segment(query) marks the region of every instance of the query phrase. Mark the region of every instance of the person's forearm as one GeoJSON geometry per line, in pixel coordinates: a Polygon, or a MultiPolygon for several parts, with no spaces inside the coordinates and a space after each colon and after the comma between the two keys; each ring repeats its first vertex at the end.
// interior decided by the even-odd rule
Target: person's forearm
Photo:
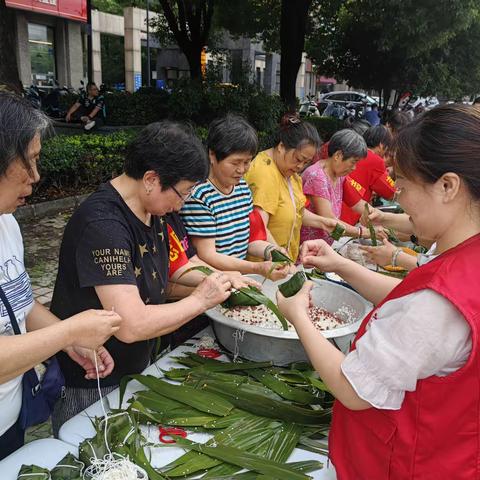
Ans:
{"type": "Polygon", "coordinates": [[[277,246],[275,242],[271,243],[266,241],[260,240],[256,240],[254,241],[249,243],[248,248],[248,254],[255,257],[262,259],[264,259],[264,257],[265,251],[267,247],[271,247],[273,245],[277,246]]]}
{"type": "Polygon", "coordinates": [[[348,259],[343,259],[341,263],[335,271],[339,275],[357,291],[358,293],[371,302],[376,305],[382,301],[402,280],[393,278],[370,270],[348,259]]]}
{"type": "Polygon", "coordinates": [[[413,270],[414,269],[418,266],[417,264],[418,256],[416,255],[414,256],[406,253],[402,251],[400,251],[396,258],[396,265],[404,268],[409,271],[413,270]]]}
{"type": "Polygon", "coordinates": [[[197,252],[201,259],[218,270],[223,271],[233,270],[245,274],[261,274],[258,263],[244,260],[235,257],[217,253],[216,251],[209,251],[207,252],[197,252]]]}
{"type": "Polygon", "coordinates": [[[72,106],[67,113],[67,117],[69,115],[71,115],[79,108],[80,104],[77,103],[73,105],[72,106]]]}
{"type": "Polygon", "coordinates": [[[295,328],[305,350],[313,366],[336,399],[340,401],[344,406],[352,410],[360,410],[371,408],[370,404],[359,397],[347,379],[342,373],[341,366],[345,356],[342,352],[332,345],[312,323],[306,313],[301,313],[299,318],[295,321],[295,328]]]}
{"type": "Polygon", "coordinates": [[[50,357],[59,351],[72,345],[75,339],[69,322],[56,322],[55,324],[22,335],[6,336],[0,336],[0,385],[24,373],[36,365],[50,357]]]}
{"type": "Polygon", "coordinates": [[[194,290],[194,286],[189,286],[183,285],[179,283],[169,281],[167,287],[166,293],[168,300],[172,301],[176,301],[188,297],[194,290]]]}
{"type": "Polygon", "coordinates": [[[89,115],[88,113],[88,117],[91,119],[95,118],[95,117],[98,113],[100,110],[100,108],[99,107],[95,107],[90,113],[89,115]]]}
{"type": "Polygon", "coordinates": [[[325,217],[315,214],[306,209],[304,209],[304,211],[302,219],[302,225],[304,226],[313,227],[321,229],[324,229],[325,226],[324,221],[325,217]]]}
{"type": "Polygon", "coordinates": [[[196,295],[191,295],[186,298],[172,303],[157,305],[143,305],[142,311],[124,311],[119,307],[114,310],[124,319],[124,323],[129,325],[129,328],[122,327],[115,336],[124,343],[131,343],[150,339],[165,335],[176,330],[188,322],[195,317],[203,313],[205,309],[202,302],[196,295]],[[135,317],[134,321],[129,321],[128,317],[134,315],[135,317]]]}
{"type": "Polygon", "coordinates": [[[37,330],[57,323],[61,320],[52,313],[44,306],[35,300],[34,305],[32,309],[28,315],[26,319],[26,329],[28,332],[37,330]]]}

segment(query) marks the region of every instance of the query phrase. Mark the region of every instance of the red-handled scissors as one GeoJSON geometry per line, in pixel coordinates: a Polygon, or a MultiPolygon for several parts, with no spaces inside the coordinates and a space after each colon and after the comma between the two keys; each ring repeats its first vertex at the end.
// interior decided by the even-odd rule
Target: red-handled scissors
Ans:
{"type": "Polygon", "coordinates": [[[159,441],[165,444],[171,444],[176,443],[176,440],[172,438],[166,438],[164,437],[169,437],[172,435],[176,435],[185,438],[187,437],[187,433],[184,429],[175,427],[165,427],[159,426],[159,441]]]}
{"type": "Polygon", "coordinates": [[[196,351],[198,355],[206,358],[210,358],[214,359],[219,357],[223,354],[218,350],[213,348],[201,348],[196,351]]]}

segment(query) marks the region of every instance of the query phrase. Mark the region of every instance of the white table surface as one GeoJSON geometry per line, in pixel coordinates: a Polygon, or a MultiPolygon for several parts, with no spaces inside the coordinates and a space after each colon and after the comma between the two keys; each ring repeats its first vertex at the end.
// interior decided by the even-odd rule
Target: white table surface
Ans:
{"type": "Polygon", "coordinates": [[[77,447],[56,439],[50,438],[33,441],[25,445],[1,461],[0,462],[0,476],[1,480],[16,480],[22,464],[31,465],[36,465],[43,468],[53,469],[60,460],[69,452],[78,457],[78,451],[77,447]]]}
{"type": "MultiPolygon", "coordinates": [[[[86,438],[90,438],[96,434],[89,418],[103,416],[100,400],[69,420],[62,426],[59,432],[59,439],[76,447],[86,438]]],[[[210,328],[206,328],[185,343],[195,344],[194,346],[182,345],[159,359],[158,361],[147,368],[143,373],[152,375],[156,377],[163,377],[161,370],[167,370],[181,366],[171,358],[180,356],[185,352],[195,352],[198,348],[197,342],[203,335],[215,336],[210,328]]],[[[336,480],[335,470],[328,461],[326,456],[296,448],[292,453],[288,461],[320,460],[324,465],[324,469],[308,474],[316,480],[336,480]]],[[[184,449],[168,446],[170,447],[158,447],[150,448],[152,466],[160,467],[169,463],[185,453],[184,449]]],[[[138,382],[133,380],[128,384],[122,406],[126,409],[128,399],[136,392],[146,388],[138,382]]],[[[158,429],[141,426],[142,430],[148,440],[158,443],[158,429]]],[[[119,390],[117,389],[106,396],[111,407],[118,408],[119,400],[119,390]]],[[[203,433],[189,433],[188,439],[204,443],[211,436],[203,433]]]]}

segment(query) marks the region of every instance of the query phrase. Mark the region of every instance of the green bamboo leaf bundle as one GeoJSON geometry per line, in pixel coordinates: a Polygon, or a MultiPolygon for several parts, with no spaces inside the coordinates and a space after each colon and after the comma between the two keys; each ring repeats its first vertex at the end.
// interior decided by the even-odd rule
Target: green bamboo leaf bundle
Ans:
{"type": "Polygon", "coordinates": [[[68,453],[55,467],[51,472],[51,480],[83,480],[82,471],[84,467],[83,462],[79,461],[72,453],[68,453]]]}
{"type": "Polygon", "coordinates": [[[289,280],[279,285],[278,289],[284,297],[289,297],[293,296],[300,291],[307,278],[305,272],[299,271],[292,276],[289,280]]]}
{"type": "Polygon", "coordinates": [[[50,472],[48,469],[44,468],[34,465],[22,465],[18,474],[17,480],[50,480],[50,472]]]}
{"type": "Polygon", "coordinates": [[[338,223],[337,223],[334,228],[334,230],[330,233],[330,237],[337,241],[342,237],[346,230],[344,226],[342,224],[338,223]]]}
{"type": "Polygon", "coordinates": [[[294,263],[292,259],[282,252],[278,250],[274,249],[271,253],[271,260],[276,263],[290,264],[294,263]]]}

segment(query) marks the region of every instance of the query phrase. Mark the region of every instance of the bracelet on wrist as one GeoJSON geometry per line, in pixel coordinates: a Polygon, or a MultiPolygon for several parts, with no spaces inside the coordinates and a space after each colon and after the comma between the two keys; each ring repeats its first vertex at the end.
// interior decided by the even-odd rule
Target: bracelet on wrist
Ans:
{"type": "Polygon", "coordinates": [[[392,254],[391,265],[392,267],[396,267],[398,266],[397,263],[398,255],[403,251],[399,248],[397,248],[392,254]]]}
{"type": "Polygon", "coordinates": [[[363,237],[363,230],[362,226],[358,226],[358,239],[364,238],[363,237]]]}
{"type": "Polygon", "coordinates": [[[270,244],[265,247],[263,255],[265,261],[267,261],[271,259],[271,252],[275,249],[275,245],[271,244],[270,244]]]}

